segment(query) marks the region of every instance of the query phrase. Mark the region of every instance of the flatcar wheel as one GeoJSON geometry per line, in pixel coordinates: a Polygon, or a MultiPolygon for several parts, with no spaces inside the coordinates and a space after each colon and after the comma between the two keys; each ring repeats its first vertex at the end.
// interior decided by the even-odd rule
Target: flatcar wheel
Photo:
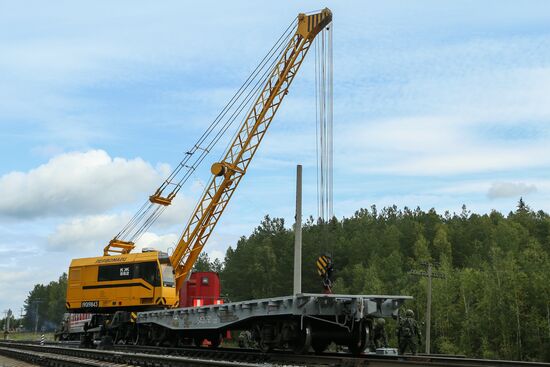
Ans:
{"type": "Polygon", "coordinates": [[[218,333],[207,339],[209,340],[211,344],[210,347],[213,348],[218,348],[220,345],[222,341],[222,337],[221,334],[218,333]]]}
{"type": "Polygon", "coordinates": [[[269,352],[273,350],[275,346],[276,334],[275,327],[270,324],[261,324],[256,326],[256,339],[258,344],[258,348],[265,353],[269,352]]]}
{"type": "Polygon", "coordinates": [[[271,352],[274,348],[274,347],[271,343],[267,343],[261,340],[260,340],[258,344],[258,348],[259,348],[261,352],[266,353],[271,352]]]}
{"type": "Polygon", "coordinates": [[[369,324],[365,321],[361,321],[356,325],[357,327],[352,330],[350,342],[348,343],[348,347],[351,354],[358,355],[362,353],[365,349],[370,339],[370,328],[369,324]]]}
{"type": "Polygon", "coordinates": [[[311,345],[313,349],[316,354],[320,354],[324,352],[328,347],[330,345],[331,341],[326,339],[316,339],[318,340],[313,339],[311,345]]]}
{"type": "Polygon", "coordinates": [[[299,354],[303,354],[308,352],[311,345],[311,325],[305,325],[303,329],[298,331],[298,335],[294,342],[292,346],[294,353],[299,354]]]}
{"type": "Polygon", "coordinates": [[[194,341],[194,345],[198,347],[201,347],[204,340],[204,338],[202,337],[196,337],[192,340],[194,341]]]}
{"type": "Polygon", "coordinates": [[[150,338],[152,342],[153,345],[158,346],[162,346],[167,336],[167,332],[165,328],[159,326],[153,325],[150,330],[150,338]]]}

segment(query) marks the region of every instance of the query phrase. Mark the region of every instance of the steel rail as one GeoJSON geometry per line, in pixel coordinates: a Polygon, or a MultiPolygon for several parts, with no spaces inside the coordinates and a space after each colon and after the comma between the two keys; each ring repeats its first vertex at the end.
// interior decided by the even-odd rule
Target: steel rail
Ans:
{"type": "MultiPolygon", "coordinates": [[[[14,348],[0,347],[0,355],[1,355],[29,363],[35,365],[45,366],[66,367],[84,366],[87,367],[119,367],[122,365],[118,363],[108,363],[102,362],[92,359],[87,359],[74,357],[70,357],[65,355],[56,354],[25,350],[23,350],[14,348]]],[[[124,366],[128,366],[125,363],[124,366]]]]}
{"type": "Polygon", "coordinates": [[[204,366],[203,362],[206,361],[206,365],[219,366],[221,362],[223,366],[247,365],[254,366],[269,364],[287,364],[313,366],[368,366],[373,367],[380,366],[384,367],[403,366],[462,367],[481,367],[485,366],[506,367],[514,366],[527,367],[550,366],[550,363],[500,360],[488,360],[458,357],[421,355],[417,356],[389,356],[366,354],[357,357],[340,353],[327,353],[319,355],[310,354],[298,355],[282,351],[263,353],[256,350],[235,348],[219,348],[215,349],[198,347],[178,348],[126,345],[116,345],[114,351],[75,348],[75,346],[62,348],[50,345],[46,346],[24,343],[10,343],[0,342],[0,346],[10,345],[14,347],[20,346],[24,348],[46,351],[46,349],[35,349],[39,348],[55,348],[47,350],[48,353],[61,353],[68,355],[121,363],[128,363],[138,366],[145,366],[154,363],[159,363],[164,366],[181,366],[179,358],[187,361],[187,366],[192,361],[200,361],[197,365],[204,366]]]}
{"type": "Polygon", "coordinates": [[[260,365],[256,363],[237,362],[220,360],[151,354],[122,352],[114,350],[104,350],[77,348],[70,346],[39,345],[34,343],[0,342],[0,353],[16,359],[21,359],[42,365],[69,366],[119,366],[123,365],[138,366],[189,367],[202,367],[206,366],[229,367],[243,366],[246,367],[259,367],[260,365]]]}

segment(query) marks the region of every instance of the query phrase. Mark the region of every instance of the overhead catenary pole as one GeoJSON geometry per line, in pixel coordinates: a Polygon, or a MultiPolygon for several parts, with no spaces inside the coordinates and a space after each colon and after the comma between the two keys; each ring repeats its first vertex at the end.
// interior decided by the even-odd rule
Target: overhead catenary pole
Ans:
{"type": "Polygon", "coordinates": [[[294,260],[294,294],[298,294],[301,293],[301,274],[302,252],[302,166],[297,164],[296,189],[296,211],[294,231],[295,235],[294,260]]]}
{"type": "Polygon", "coordinates": [[[7,340],[10,330],[10,320],[12,316],[12,312],[11,309],[7,309],[9,310],[5,311],[6,315],[5,326],[4,336],[4,340],[7,340]]]}
{"type": "Polygon", "coordinates": [[[39,304],[43,302],[41,299],[39,299],[32,301],[36,304],[35,313],[35,327],[34,334],[37,334],[38,329],[38,325],[39,317],[38,312],[39,308],[39,304]]]}
{"type": "Polygon", "coordinates": [[[445,275],[439,272],[434,272],[433,269],[434,265],[430,262],[422,262],[421,265],[426,267],[426,271],[411,270],[409,273],[410,275],[414,275],[427,277],[427,298],[426,319],[425,352],[426,354],[430,354],[431,350],[431,310],[432,278],[440,278],[444,279],[445,275]]]}
{"type": "Polygon", "coordinates": [[[427,295],[427,299],[426,322],[426,349],[425,353],[430,355],[431,347],[430,349],[431,339],[431,309],[432,277],[432,264],[428,262],[428,276],[427,295]]]}
{"type": "Polygon", "coordinates": [[[39,302],[36,302],[35,317],[35,327],[34,334],[37,334],[38,326],[38,312],[39,302]]]}

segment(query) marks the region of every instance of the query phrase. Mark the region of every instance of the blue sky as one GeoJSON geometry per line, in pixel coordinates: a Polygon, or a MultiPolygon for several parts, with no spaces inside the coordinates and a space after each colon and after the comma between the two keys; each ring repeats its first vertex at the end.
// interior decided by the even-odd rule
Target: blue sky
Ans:
{"type": "MultiPolygon", "coordinates": [[[[0,2],[0,309],[18,309],[34,283],[54,281],[67,267],[72,257],[96,256],[195,141],[298,12],[330,7],[334,15],[334,43],[335,215],[350,216],[360,207],[393,205],[459,211],[463,203],[474,212],[511,211],[521,195],[532,208],[550,211],[550,154],[550,4],[546,1],[430,1],[246,2],[100,2],[0,2]]],[[[315,127],[313,55],[309,55],[247,174],[205,250],[217,258],[242,235],[248,235],[265,214],[284,217],[289,225],[293,216],[295,164],[304,164],[304,214],[315,215],[315,127]]],[[[208,177],[208,164],[179,195],[177,203],[140,243],[165,249],[175,242],[208,177]]]]}

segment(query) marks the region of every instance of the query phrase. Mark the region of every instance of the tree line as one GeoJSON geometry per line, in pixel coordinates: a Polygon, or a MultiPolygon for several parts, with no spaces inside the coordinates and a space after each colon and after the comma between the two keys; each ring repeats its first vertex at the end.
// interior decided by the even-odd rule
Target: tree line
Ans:
{"type": "Polygon", "coordinates": [[[28,331],[53,331],[58,327],[66,310],[65,305],[67,282],[67,274],[63,273],[57,281],[53,281],[46,285],[36,284],[27,297],[24,304],[24,308],[25,314],[21,321],[23,328],[28,331]]]}
{"type": "MultiPolygon", "coordinates": [[[[423,269],[423,263],[432,262],[445,279],[432,279],[432,353],[462,354],[474,357],[525,360],[550,360],[550,216],[542,211],[532,211],[521,198],[516,210],[504,215],[496,211],[483,215],[471,213],[464,205],[460,213],[438,213],[433,209],[427,211],[405,208],[401,210],[396,207],[360,209],[350,218],[334,219],[322,224],[310,217],[303,227],[303,292],[322,293],[321,280],[316,272],[315,261],[322,254],[330,254],[335,264],[334,292],[346,294],[380,294],[411,295],[415,299],[406,303],[405,308],[411,308],[420,322],[425,323],[427,279],[410,274],[411,270],[423,269]]],[[[294,231],[286,226],[283,219],[266,216],[249,236],[241,238],[235,246],[228,249],[220,271],[223,292],[232,301],[288,295],[292,293],[294,231]]],[[[396,347],[395,321],[387,320],[391,341],[396,347]]]]}
{"type": "MultiPolygon", "coordinates": [[[[326,223],[309,218],[303,226],[302,292],[322,293],[321,278],[316,274],[315,260],[322,254],[329,254],[335,263],[334,292],[348,294],[388,294],[413,296],[414,300],[407,302],[404,307],[412,309],[421,324],[425,322],[426,302],[426,278],[412,275],[411,270],[422,269],[423,263],[431,262],[445,278],[432,280],[432,353],[464,354],[471,357],[550,361],[550,216],[543,211],[533,211],[520,199],[517,208],[506,215],[495,211],[483,215],[471,213],[464,205],[460,213],[437,213],[434,209],[428,210],[391,207],[360,209],[349,218],[333,219],[326,223]]],[[[266,216],[250,235],[241,237],[235,246],[229,247],[223,261],[210,259],[203,253],[193,268],[197,271],[213,270],[219,272],[224,296],[231,301],[288,295],[292,293],[294,232],[282,219],[266,216]]],[[[38,327],[56,325],[64,311],[66,273],[58,281],[45,285],[36,285],[25,301],[26,314],[23,323],[27,329],[34,330],[34,314],[38,309],[38,327]]],[[[388,320],[387,327],[392,345],[396,346],[395,321],[388,320]]]]}

